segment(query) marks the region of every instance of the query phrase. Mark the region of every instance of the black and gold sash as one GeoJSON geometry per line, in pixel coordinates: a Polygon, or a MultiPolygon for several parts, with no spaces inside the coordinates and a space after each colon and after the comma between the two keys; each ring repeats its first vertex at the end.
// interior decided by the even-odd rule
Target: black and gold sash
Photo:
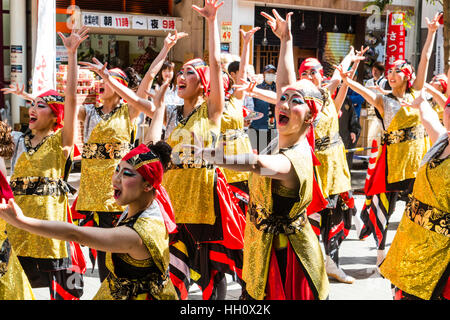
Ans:
{"type": "Polygon", "coordinates": [[[132,146],[128,143],[85,143],[83,146],[82,158],[87,159],[121,159],[131,150],[132,146]]]}
{"type": "Polygon", "coordinates": [[[389,145],[403,142],[413,140],[423,139],[426,135],[426,133],[422,126],[413,126],[411,127],[405,128],[389,132],[385,131],[381,139],[381,143],[389,145]]]}
{"type": "Polygon", "coordinates": [[[410,200],[405,208],[405,214],[410,220],[426,229],[448,237],[450,237],[450,213],[440,210],[429,205],[425,204],[418,200],[413,196],[409,194],[410,200]]]}
{"type": "Polygon", "coordinates": [[[70,185],[62,179],[54,179],[47,177],[19,177],[11,180],[10,185],[13,192],[15,196],[22,195],[50,196],[58,196],[70,193],[75,194],[77,190],[70,185]]]}
{"type": "Polygon", "coordinates": [[[315,139],[315,150],[318,151],[323,151],[331,147],[339,144],[343,142],[338,132],[333,137],[327,136],[315,139]]]}

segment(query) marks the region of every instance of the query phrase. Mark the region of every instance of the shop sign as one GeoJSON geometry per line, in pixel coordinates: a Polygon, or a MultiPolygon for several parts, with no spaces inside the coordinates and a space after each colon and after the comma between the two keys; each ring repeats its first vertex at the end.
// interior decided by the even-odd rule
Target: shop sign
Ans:
{"type": "Polygon", "coordinates": [[[145,30],[166,31],[172,31],[176,29],[176,19],[168,17],[148,16],[138,16],[114,14],[83,12],[81,16],[83,26],[94,27],[121,29],[145,30]]]}
{"type": "Polygon", "coordinates": [[[404,13],[390,13],[388,21],[389,21],[388,28],[386,46],[386,70],[389,70],[393,65],[396,60],[405,60],[405,28],[403,23],[404,21],[404,13]]]}
{"type": "Polygon", "coordinates": [[[232,23],[230,22],[222,22],[221,25],[221,33],[220,31],[221,37],[221,42],[224,43],[230,43],[232,42],[231,38],[232,30],[232,23]]]}

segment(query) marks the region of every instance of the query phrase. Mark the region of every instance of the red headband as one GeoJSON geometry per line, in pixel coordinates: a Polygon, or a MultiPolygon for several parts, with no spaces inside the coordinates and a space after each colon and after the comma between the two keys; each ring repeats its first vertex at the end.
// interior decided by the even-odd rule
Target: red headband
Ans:
{"type": "Polygon", "coordinates": [[[319,61],[315,58],[306,58],[302,63],[299,69],[299,75],[301,78],[302,73],[308,70],[314,70],[319,71],[322,77],[324,76],[323,69],[323,67],[319,61]]]}
{"type": "Polygon", "coordinates": [[[200,78],[201,84],[202,84],[204,89],[204,93],[207,94],[209,90],[210,84],[210,69],[207,65],[202,59],[198,58],[189,61],[185,63],[184,67],[189,66],[190,66],[196,71],[200,78]]]}
{"type": "Polygon", "coordinates": [[[393,67],[393,68],[397,68],[402,72],[403,72],[407,79],[407,88],[413,87],[412,86],[412,85],[415,79],[415,74],[412,68],[412,67],[407,61],[403,60],[398,60],[394,62],[393,67]]]}
{"type": "Polygon", "coordinates": [[[58,129],[63,127],[64,111],[64,97],[61,96],[57,91],[53,90],[48,90],[37,97],[45,101],[52,110],[55,115],[56,115],[57,119],[56,125],[54,129],[54,131],[58,130],[58,129]]]}
{"type": "Polygon", "coordinates": [[[440,75],[436,75],[433,79],[432,82],[437,81],[439,82],[443,89],[442,92],[443,93],[445,94],[447,90],[448,79],[446,75],[444,74],[438,74],[440,75]]]}
{"type": "Polygon", "coordinates": [[[158,202],[165,225],[169,233],[173,233],[177,232],[173,209],[170,199],[165,189],[161,184],[163,176],[163,166],[160,160],[155,153],[144,144],[142,144],[131,150],[121,161],[125,161],[134,167],[140,175],[154,187],[157,192],[155,200],[158,202]]]}

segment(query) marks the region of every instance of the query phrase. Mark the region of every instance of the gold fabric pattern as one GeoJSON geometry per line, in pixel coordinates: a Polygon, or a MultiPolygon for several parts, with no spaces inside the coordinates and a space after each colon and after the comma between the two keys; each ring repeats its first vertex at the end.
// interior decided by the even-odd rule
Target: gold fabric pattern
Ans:
{"type": "Polygon", "coordinates": [[[130,151],[131,147],[129,143],[87,143],[83,145],[82,158],[87,159],[121,159],[130,151]]]}
{"type": "Polygon", "coordinates": [[[122,158],[121,155],[125,155],[129,150],[127,147],[130,143],[133,125],[130,119],[128,105],[123,103],[119,108],[99,122],[92,131],[83,152],[86,156],[93,153],[96,154],[97,150],[91,150],[89,147],[101,145],[109,146],[104,150],[114,159],[90,157],[83,157],[81,161],[81,174],[79,192],[76,209],[80,211],[113,212],[122,212],[124,208],[116,204],[111,180],[116,167],[122,158]],[[120,146],[118,149],[113,146],[120,146]]]}
{"type": "Polygon", "coordinates": [[[395,115],[386,131],[387,136],[398,136],[392,139],[392,144],[387,144],[387,159],[388,173],[387,182],[392,183],[399,182],[408,179],[416,178],[420,163],[430,146],[430,142],[420,121],[419,111],[403,105],[395,115]],[[405,129],[412,130],[417,139],[404,139],[402,133],[405,129]],[[395,135],[395,132],[400,132],[400,135],[395,135]]]}
{"type": "MultiPolygon", "coordinates": [[[[176,223],[208,224],[212,225],[215,223],[214,198],[214,177],[215,173],[213,168],[201,167],[203,168],[186,168],[167,171],[164,175],[162,184],[166,189],[171,199],[175,214],[175,219],[176,223]]],[[[220,132],[220,128],[212,123],[208,117],[208,107],[205,101],[189,118],[185,123],[179,123],[169,136],[167,142],[172,148],[172,162],[177,163],[178,159],[188,158],[192,156],[187,150],[182,148],[182,144],[194,144],[192,133],[197,137],[203,140],[203,147],[213,147],[220,132]]]]}
{"type": "MultiPolygon", "coordinates": [[[[339,194],[347,191],[351,189],[350,172],[346,158],[345,151],[345,147],[341,139],[339,143],[334,143],[323,149],[321,148],[315,150],[315,154],[322,165],[314,166],[316,174],[317,181],[325,198],[335,194],[339,194]]],[[[325,102],[322,109],[317,118],[317,123],[314,128],[315,139],[321,141],[321,139],[330,139],[339,135],[339,123],[338,116],[335,105],[328,91],[324,91],[324,96],[325,102]]]]}
{"type": "Polygon", "coordinates": [[[428,163],[420,167],[415,182],[411,200],[408,204],[386,258],[380,268],[382,274],[401,290],[423,299],[430,299],[437,282],[441,277],[450,262],[450,237],[448,233],[450,205],[450,198],[448,193],[450,181],[449,173],[450,158],[431,169],[428,163]]]}
{"type": "MultiPolygon", "coordinates": [[[[43,177],[53,180],[58,180],[63,179],[67,159],[64,155],[62,144],[61,129],[51,136],[31,155],[27,152],[23,152],[17,161],[11,181],[26,179],[26,177],[43,177]]],[[[10,225],[7,225],[7,231],[9,240],[17,255],[21,256],[38,258],[55,259],[66,258],[68,255],[65,241],[56,240],[43,237],[18,229],[10,225]],[[39,246],[35,245],[39,242],[39,246]]],[[[38,219],[53,221],[67,221],[67,216],[68,198],[66,193],[62,193],[57,196],[33,195],[27,195],[15,194],[15,201],[21,208],[26,216],[32,217],[38,219]]]]}
{"type": "MultiPolygon", "coordinates": [[[[259,217],[269,217],[273,215],[272,178],[264,177],[251,173],[249,180],[250,199],[249,208],[255,208],[259,216],[256,220],[252,214],[248,214],[244,238],[244,250],[243,279],[246,284],[246,290],[252,298],[260,300],[264,299],[270,260],[270,254],[273,245],[280,245],[274,241],[274,233],[267,232],[258,229],[256,222],[259,217]]],[[[302,226],[288,231],[295,231],[287,235],[288,239],[317,291],[320,299],[325,299],[328,295],[328,279],[325,272],[322,252],[318,240],[306,218],[302,226]]],[[[280,150],[292,163],[299,179],[299,187],[297,191],[298,201],[284,217],[292,220],[296,219],[303,214],[312,199],[313,168],[310,150],[308,143],[304,141],[299,144],[288,149],[280,150]]],[[[286,234],[280,232],[279,235],[285,236],[286,234]]]]}
{"type": "MultiPolygon", "coordinates": [[[[232,96],[231,96],[229,101],[227,101],[221,119],[221,137],[220,141],[225,141],[226,143],[224,147],[224,154],[230,156],[230,155],[247,154],[253,152],[248,134],[244,130],[244,122],[242,108],[242,101],[238,100],[232,96]]],[[[228,183],[234,183],[248,180],[249,172],[240,172],[228,169],[229,168],[220,168],[224,175],[228,183]]]]}

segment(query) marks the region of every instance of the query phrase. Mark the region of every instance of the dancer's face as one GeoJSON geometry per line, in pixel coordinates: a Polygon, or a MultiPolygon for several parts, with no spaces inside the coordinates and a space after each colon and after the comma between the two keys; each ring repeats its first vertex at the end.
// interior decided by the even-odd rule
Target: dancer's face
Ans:
{"type": "Polygon", "coordinates": [[[311,123],[311,113],[309,107],[305,102],[302,95],[296,89],[286,89],[275,106],[275,116],[277,123],[277,127],[280,135],[287,135],[299,132],[311,123]]]}
{"type": "Polygon", "coordinates": [[[188,99],[192,97],[201,95],[203,91],[203,86],[202,88],[200,77],[192,66],[188,65],[184,65],[182,69],[178,72],[177,77],[178,92],[178,96],[183,99],[188,99]]]}
{"type": "Polygon", "coordinates": [[[316,87],[320,87],[322,83],[322,76],[319,70],[313,69],[303,71],[300,75],[300,79],[303,80],[303,79],[310,80],[316,87]]]}
{"type": "Polygon", "coordinates": [[[113,89],[106,83],[105,83],[103,79],[100,82],[99,87],[99,91],[100,95],[99,95],[102,100],[106,100],[111,99],[116,95],[117,95],[113,89]]]}
{"type": "Polygon", "coordinates": [[[117,166],[112,178],[112,182],[114,191],[114,198],[117,204],[123,206],[128,205],[131,203],[141,200],[143,195],[151,190],[151,186],[149,184],[130,164],[125,161],[121,161],[117,166]]]}
{"type": "Polygon", "coordinates": [[[391,87],[394,88],[398,88],[402,86],[408,82],[407,78],[405,74],[399,68],[395,67],[394,67],[390,69],[389,69],[387,74],[387,78],[391,87]]]}
{"type": "Polygon", "coordinates": [[[29,122],[29,130],[40,130],[53,129],[56,122],[57,118],[53,111],[45,101],[41,98],[38,98],[33,101],[32,105],[28,111],[30,119],[29,122]]]}

